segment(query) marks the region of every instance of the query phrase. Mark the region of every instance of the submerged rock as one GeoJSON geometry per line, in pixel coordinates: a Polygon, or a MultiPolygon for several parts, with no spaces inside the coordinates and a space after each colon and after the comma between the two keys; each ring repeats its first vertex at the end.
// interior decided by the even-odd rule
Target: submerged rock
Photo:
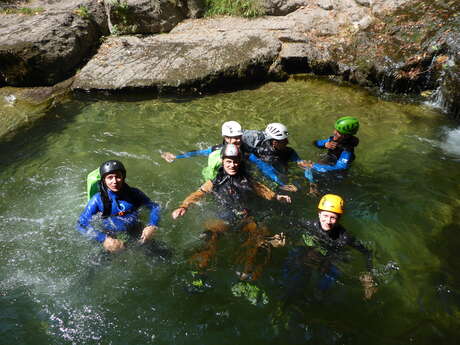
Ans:
{"type": "Polygon", "coordinates": [[[69,94],[72,79],[70,79],[50,87],[21,88],[7,87],[0,88],[0,136],[1,140],[6,140],[12,137],[19,131],[32,125],[38,120],[47,115],[46,111],[56,103],[62,102],[69,94]]]}

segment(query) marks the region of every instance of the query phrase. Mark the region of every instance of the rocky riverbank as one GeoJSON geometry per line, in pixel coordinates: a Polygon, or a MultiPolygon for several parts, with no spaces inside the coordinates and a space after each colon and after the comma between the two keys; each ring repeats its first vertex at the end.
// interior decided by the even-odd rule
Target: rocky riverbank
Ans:
{"type": "Polygon", "coordinates": [[[171,91],[220,88],[257,81],[282,80],[292,73],[302,72],[337,76],[344,80],[368,87],[375,87],[382,92],[405,93],[437,101],[445,111],[455,116],[460,116],[460,2],[452,0],[262,0],[264,12],[272,15],[249,19],[235,17],[199,18],[205,13],[202,0],[85,0],[49,1],[37,0],[20,4],[7,2],[0,16],[0,86],[36,87],[53,85],[72,77],[71,90],[124,90],[142,88],[171,91]],[[36,10],[28,14],[23,14],[24,5],[36,10]]]}

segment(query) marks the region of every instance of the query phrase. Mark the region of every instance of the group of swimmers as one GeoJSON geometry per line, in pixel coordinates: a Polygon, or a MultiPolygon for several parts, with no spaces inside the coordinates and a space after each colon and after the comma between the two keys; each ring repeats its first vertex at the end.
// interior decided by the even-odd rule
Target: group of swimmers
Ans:
{"type": "MultiPolygon", "coordinates": [[[[326,257],[338,252],[345,246],[356,248],[368,257],[367,272],[360,277],[366,298],[370,298],[376,290],[371,273],[372,267],[371,253],[348,233],[338,222],[344,211],[344,200],[336,194],[325,194],[318,204],[318,218],[300,225],[298,229],[288,234],[282,233],[272,235],[267,228],[256,223],[250,208],[249,200],[252,194],[268,200],[274,200],[284,203],[291,203],[291,197],[285,192],[296,192],[298,187],[289,183],[288,166],[292,162],[304,170],[304,174],[310,185],[310,193],[319,194],[318,184],[324,177],[333,178],[335,173],[345,172],[355,158],[354,149],[360,142],[355,135],[359,128],[359,121],[350,115],[336,120],[333,135],[326,139],[314,141],[315,147],[327,149],[327,154],[320,162],[304,161],[288,144],[288,129],[281,123],[270,123],[264,131],[244,130],[237,121],[227,121],[222,126],[222,144],[199,150],[177,155],[167,152],[161,155],[169,164],[177,159],[199,156],[208,156],[208,163],[202,172],[204,183],[187,197],[172,213],[173,220],[185,216],[189,208],[208,194],[213,195],[218,205],[217,219],[206,223],[204,249],[195,255],[196,263],[200,270],[205,269],[214,254],[218,237],[232,227],[248,233],[248,250],[244,270],[240,274],[240,280],[256,280],[260,270],[254,262],[258,248],[291,246],[295,255],[301,254],[304,261],[316,257],[326,257]],[[256,172],[250,170],[255,166],[264,176],[278,185],[277,193],[258,180],[256,172]]],[[[143,244],[151,242],[158,227],[160,207],[138,189],[128,186],[126,182],[126,170],[122,163],[116,160],[105,161],[95,173],[97,191],[90,199],[78,222],[77,229],[84,234],[102,243],[107,252],[116,252],[123,249],[128,241],[135,239],[143,244]],[[145,227],[140,226],[138,214],[141,205],[150,210],[149,221],[145,227]]],[[[335,267],[332,263],[328,269],[332,272],[335,267]]]]}

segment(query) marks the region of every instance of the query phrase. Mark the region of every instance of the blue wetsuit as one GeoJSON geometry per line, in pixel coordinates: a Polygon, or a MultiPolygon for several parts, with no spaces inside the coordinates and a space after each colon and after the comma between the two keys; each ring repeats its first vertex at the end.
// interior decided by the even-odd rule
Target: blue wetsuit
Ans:
{"type": "Polygon", "coordinates": [[[178,159],[188,158],[198,156],[208,156],[214,151],[222,147],[222,145],[218,145],[207,148],[208,149],[190,151],[176,156],[175,158],[178,159]]]}
{"type": "MultiPolygon", "coordinates": [[[[314,163],[311,169],[306,169],[304,175],[311,182],[315,182],[314,174],[321,174],[335,172],[347,171],[355,158],[354,149],[359,143],[358,138],[351,136],[336,145],[336,149],[329,149],[325,161],[320,163],[314,163]]],[[[314,141],[313,144],[318,148],[325,148],[326,143],[333,141],[333,136],[326,139],[314,141]]]]}
{"type": "MultiPolygon", "coordinates": [[[[255,165],[263,174],[265,176],[279,185],[283,186],[284,184],[278,176],[277,172],[272,165],[268,164],[257,157],[252,153],[245,153],[245,158],[255,165]]],[[[207,148],[207,149],[191,151],[176,156],[176,159],[180,159],[198,156],[208,156],[216,150],[220,149],[224,146],[222,144],[207,148]]],[[[241,147],[244,149],[244,146],[241,147]]]]}
{"type": "Polygon", "coordinates": [[[80,217],[77,226],[77,230],[86,235],[103,243],[107,236],[115,236],[116,238],[117,233],[127,232],[135,228],[139,223],[138,216],[139,208],[143,206],[150,210],[150,214],[148,226],[152,225],[157,226],[159,221],[160,206],[156,203],[151,201],[143,192],[136,188],[125,185],[122,192],[117,193],[107,190],[111,205],[110,216],[102,219],[102,226],[104,230],[100,231],[90,224],[93,218],[97,213],[103,214],[104,210],[104,205],[100,191],[91,198],[80,217]]]}

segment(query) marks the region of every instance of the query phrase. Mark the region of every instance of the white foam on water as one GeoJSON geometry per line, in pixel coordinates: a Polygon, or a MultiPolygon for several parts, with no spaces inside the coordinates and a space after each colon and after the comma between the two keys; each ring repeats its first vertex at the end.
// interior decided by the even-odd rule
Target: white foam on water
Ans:
{"type": "Polygon", "coordinates": [[[444,139],[441,143],[440,146],[443,151],[460,159],[460,126],[459,128],[453,129],[445,129],[445,134],[444,139]]]}

